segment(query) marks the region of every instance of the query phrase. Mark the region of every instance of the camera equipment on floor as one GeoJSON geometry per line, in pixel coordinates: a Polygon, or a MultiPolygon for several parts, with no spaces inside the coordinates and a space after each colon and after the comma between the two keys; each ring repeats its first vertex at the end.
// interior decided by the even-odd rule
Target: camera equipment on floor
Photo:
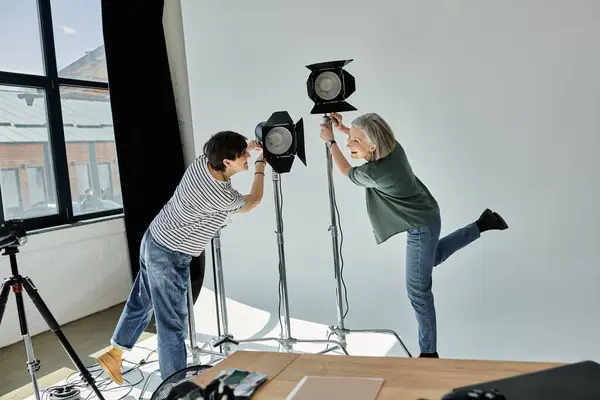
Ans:
{"type": "Polygon", "coordinates": [[[37,378],[37,373],[40,367],[40,361],[35,358],[31,338],[28,329],[23,298],[23,288],[52,331],[57,337],[84,380],[92,389],[98,399],[105,400],[97,387],[91,374],[86,368],[62,331],[58,323],[39,294],[34,284],[28,277],[19,274],[16,255],[19,251],[19,247],[27,243],[27,234],[20,221],[12,220],[0,224],[0,250],[4,256],[9,256],[12,275],[5,279],[0,287],[0,325],[2,321],[11,287],[15,295],[21,334],[24,342],[27,358],[27,367],[31,376],[35,396],[36,400],[40,400],[40,396],[37,378]]]}

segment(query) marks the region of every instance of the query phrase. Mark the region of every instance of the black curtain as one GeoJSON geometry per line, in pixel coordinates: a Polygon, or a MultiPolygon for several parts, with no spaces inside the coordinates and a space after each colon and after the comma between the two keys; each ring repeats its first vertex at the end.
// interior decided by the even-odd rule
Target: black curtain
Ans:
{"type": "MultiPolygon", "coordinates": [[[[164,0],[102,0],[102,19],[107,68],[116,147],[117,152],[132,276],[136,276],[139,269],[139,251],[141,239],[152,220],[171,197],[185,170],[185,165],[162,21],[164,0]]],[[[195,288],[194,294],[197,299],[204,274],[204,255],[193,260],[191,270],[195,288]]]]}

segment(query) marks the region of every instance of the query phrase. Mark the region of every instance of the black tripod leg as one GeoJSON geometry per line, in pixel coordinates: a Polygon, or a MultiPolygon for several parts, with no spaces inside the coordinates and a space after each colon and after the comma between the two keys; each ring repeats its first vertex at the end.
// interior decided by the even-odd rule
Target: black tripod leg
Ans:
{"type": "Polygon", "coordinates": [[[35,357],[31,337],[28,331],[28,327],[26,317],[21,284],[20,283],[15,286],[15,291],[14,291],[16,302],[21,334],[24,342],[27,358],[27,366],[32,379],[32,383],[36,400],[40,400],[39,390],[37,378],[37,373],[40,366],[39,362],[35,357]]]}
{"type": "Polygon", "coordinates": [[[10,289],[10,285],[8,280],[4,280],[1,285],[0,288],[0,325],[3,318],[4,313],[7,302],[10,289]]]}
{"type": "Polygon", "coordinates": [[[86,382],[92,389],[96,395],[100,400],[104,400],[104,398],[97,387],[91,374],[84,365],[62,331],[58,323],[48,308],[30,279],[24,276],[23,285],[29,296],[49,327],[59,340],[72,361],[86,382]]]}

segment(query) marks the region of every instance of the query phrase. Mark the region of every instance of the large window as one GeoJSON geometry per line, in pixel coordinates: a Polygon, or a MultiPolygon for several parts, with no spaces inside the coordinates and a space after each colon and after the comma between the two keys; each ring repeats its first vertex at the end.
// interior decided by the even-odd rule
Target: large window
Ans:
{"type": "Polygon", "coordinates": [[[19,0],[15,1],[0,1],[0,65],[0,220],[23,219],[27,230],[73,223],[80,220],[122,213],[122,202],[103,41],[100,0],[19,0]]]}

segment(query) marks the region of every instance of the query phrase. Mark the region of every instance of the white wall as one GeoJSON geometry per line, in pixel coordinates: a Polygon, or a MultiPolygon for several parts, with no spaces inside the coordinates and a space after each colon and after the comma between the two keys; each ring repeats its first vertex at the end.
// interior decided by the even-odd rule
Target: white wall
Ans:
{"type": "Polygon", "coordinates": [[[164,3],[163,22],[163,26],[169,62],[170,70],[176,105],[185,164],[190,165],[196,157],[195,150],[191,106],[190,102],[189,83],[187,68],[187,62],[185,50],[185,44],[181,4],[180,0],[172,0],[164,3]]]}
{"type": "MultiPolygon", "coordinates": [[[[599,181],[600,162],[596,157],[600,132],[600,3],[595,1],[381,1],[213,1],[183,0],[185,37],[197,154],[210,134],[222,129],[235,129],[252,137],[255,124],[277,110],[288,110],[294,119],[305,117],[308,169],[298,162],[291,173],[283,176],[285,237],[292,316],[330,325],[336,321],[324,149],[318,135],[319,116],[308,115],[312,105],[306,94],[307,64],[334,59],[355,58],[346,69],[356,77],[358,91],[348,100],[360,110],[344,116],[346,122],[363,112],[376,111],[391,123],[418,176],[427,184],[442,205],[444,234],[474,220],[487,206],[501,213],[512,227],[507,231],[486,233],[482,240],[461,251],[434,272],[434,283],[439,325],[439,352],[446,357],[567,361],[591,358],[599,360],[600,308],[599,181]]],[[[345,237],[343,253],[351,307],[346,325],[356,328],[393,328],[403,335],[412,351],[418,353],[416,323],[404,289],[404,234],[376,247],[366,215],[363,192],[336,173],[336,186],[345,237]]],[[[251,214],[237,216],[224,234],[223,247],[228,295],[239,302],[277,312],[277,253],[272,183],[268,178],[263,203],[251,214]]],[[[234,177],[235,186],[248,192],[253,175],[234,177]]]]}
{"type": "MultiPolygon", "coordinates": [[[[123,302],[127,297],[132,283],[123,218],[35,235],[30,235],[28,243],[20,249],[17,260],[20,273],[32,280],[46,304],[60,325],[73,321],[123,302]]],[[[0,328],[0,347],[19,341],[21,337],[14,293],[11,293],[0,328]]],[[[27,318],[30,334],[34,335],[49,329],[45,321],[24,292],[27,318]]],[[[8,256],[1,256],[0,261],[0,271],[2,277],[7,277],[11,274],[8,256]]],[[[107,346],[111,339],[107,336],[107,346]]]]}

